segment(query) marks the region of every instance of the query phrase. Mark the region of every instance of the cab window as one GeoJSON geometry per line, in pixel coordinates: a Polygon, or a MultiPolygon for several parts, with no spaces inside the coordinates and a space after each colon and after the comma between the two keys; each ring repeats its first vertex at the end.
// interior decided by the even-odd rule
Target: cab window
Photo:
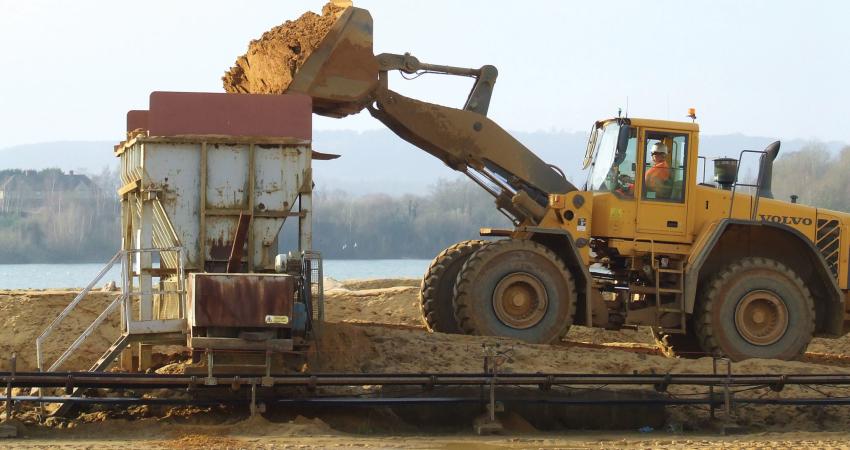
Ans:
{"type": "Polygon", "coordinates": [[[635,179],[637,168],[637,129],[632,127],[629,131],[628,140],[624,149],[617,149],[617,137],[620,127],[615,123],[607,125],[599,141],[597,150],[590,170],[587,189],[594,191],[612,192],[620,198],[634,198],[635,179]]]}
{"type": "Polygon", "coordinates": [[[611,180],[612,191],[619,196],[629,198],[634,198],[635,177],[637,170],[637,129],[633,129],[628,141],[626,149],[620,160],[615,160],[609,179],[611,180]]]}
{"type": "Polygon", "coordinates": [[[647,132],[644,144],[646,158],[644,165],[643,199],[653,201],[684,202],[688,143],[687,134],[677,134],[658,132],[647,132]]]}

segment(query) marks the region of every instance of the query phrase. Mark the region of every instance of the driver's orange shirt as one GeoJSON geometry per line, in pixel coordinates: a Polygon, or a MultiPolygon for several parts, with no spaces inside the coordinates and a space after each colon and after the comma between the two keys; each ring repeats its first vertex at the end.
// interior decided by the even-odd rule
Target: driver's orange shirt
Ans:
{"type": "Polygon", "coordinates": [[[665,160],[656,164],[645,172],[645,180],[647,191],[659,192],[664,190],[665,185],[664,183],[670,179],[670,171],[669,166],[665,160]]]}

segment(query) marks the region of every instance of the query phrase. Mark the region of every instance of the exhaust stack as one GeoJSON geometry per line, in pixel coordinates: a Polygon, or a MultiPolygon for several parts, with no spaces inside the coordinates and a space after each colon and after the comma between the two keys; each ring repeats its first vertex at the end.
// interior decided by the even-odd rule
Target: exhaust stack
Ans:
{"type": "Polygon", "coordinates": [[[765,198],[773,198],[772,189],[772,171],[773,163],[777,156],[782,142],[776,141],[766,147],[765,152],[760,159],[760,165],[761,187],[759,190],[759,196],[765,198]]]}

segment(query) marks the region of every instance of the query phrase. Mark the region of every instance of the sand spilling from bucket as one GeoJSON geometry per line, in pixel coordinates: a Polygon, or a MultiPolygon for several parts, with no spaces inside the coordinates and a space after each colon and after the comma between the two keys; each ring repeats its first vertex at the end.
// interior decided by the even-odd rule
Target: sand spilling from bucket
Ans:
{"type": "Polygon", "coordinates": [[[222,79],[225,91],[232,93],[283,94],[293,79],[294,74],[318,46],[327,34],[338,16],[345,9],[328,2],[322,9],[322,15],[311,12],[306,12],[296,20],[288,21],[267,31],[258,39],[251,41],[247,52],[236,60],[235,64],[224,75],[222,79]]]}

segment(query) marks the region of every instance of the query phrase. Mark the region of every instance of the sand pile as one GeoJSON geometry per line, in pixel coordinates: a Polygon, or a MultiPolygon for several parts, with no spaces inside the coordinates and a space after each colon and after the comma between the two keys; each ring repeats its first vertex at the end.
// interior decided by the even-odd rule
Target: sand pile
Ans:
{"type": "Polygon", "coordinates": [[[250,42],[247,53],[236,60],[235,65],[226,72],[222,79],[225,91],[232,93],[283,94],[291,82],[295,73],[324,38],[344,8],[329,1],[322,9],[321,16],[312,12],[307,12],[294,21],[288,21],[264,33],[261,38],[250,42]]]}
{"type": "MultiPolygon", "coordinates": [[[[713,360],[707,357],[696,359],[667,358],[663,356],[623,350],[588,348],[568,342],[560,345],[540,345],[504,338],[429,333],[414,329],[402,329],[374,324],[334,323],[330,322],[325,324],[319,339],[317,369],[324,371],[359,372],[398,372],[417,373],[425,371],[480,372],[483,364],[483,345],[499,345],[499,350],[508,352],[509,357],[503,368],[508,372],[601,373],[711,373],[713,360]]],[[[845,368],[795,361],[763,360],[748,360],[733,364],[733,373],[789,373],[850,372],[845,368]]]]}
{"type": "Polygon", "coordinates": [[[334,322],[362,323],[373,323],[425,329],[419,313],[418,287],[406,286],[394,286],[396,287],[362,289],[358,290],[338,289],[326,290],[325,297],[325,317],[327,321],[334,322]]]}
{"type": "Polygon", "coordinates": [[[351,291],[371,289],[379,289],[395,287],[419,287],[421,283],[421,278],[399,278],[397,279],[360,279],[346,280],[338,282],[340,288],[351,291]]]}
{"type": "MultiPolygon", "coordinates": [[[[419,307],[419,279],[406,278],[400,279],[371,279],[338,281],[329,278],[325,280],[326,320],[334,322],[383,324],[406,328],[425,328],[419,307]]],[[[567,341],[602,346],[655,348],[655,343],[649,329],[610,331],[579,326],[573,326],[567,336],[567,341]]]]}
{"type": "MultiPolygon", "coordinates": [[[[77,295],[77,291],[20,291],[0,291],[0,357],[0,370],[9,370],[9,362],[12,352],[17,352],[17,369],[22,371],[37,370],[35,340],[43,331],[77,295]]],[[[44,348],[45,361],[52,362],[73,342],[118,294],[114,292],[91,292],[49,337],[44,348]]],[[[74,353],[61,368],[65,370],[86,370],[109,346],[119,334],[118,327],[119,314],[116,312],[88,338],[78,352],[74,353]]]]}

